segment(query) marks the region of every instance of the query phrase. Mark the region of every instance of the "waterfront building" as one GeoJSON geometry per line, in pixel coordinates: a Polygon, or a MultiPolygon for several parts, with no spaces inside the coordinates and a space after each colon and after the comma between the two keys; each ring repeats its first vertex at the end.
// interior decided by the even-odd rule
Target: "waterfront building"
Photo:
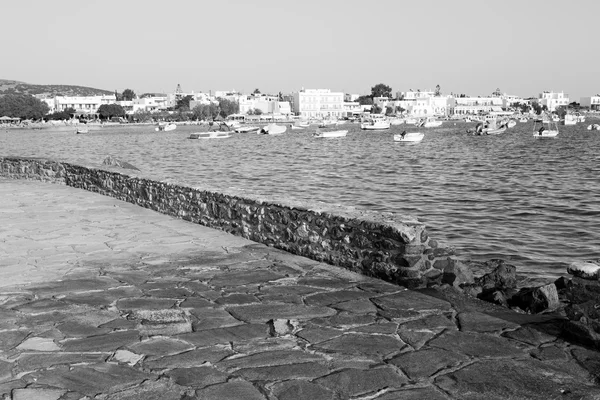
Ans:
{"type": "Polygon", "coordinates": [[[588,107],[591,109],[589,110],[599,111],[600,109],[600,94],[595,94],[597,95],[586,97],[581,97],[580,100],[580,106],[584,107],[588,107]]]}
{"type": "Polygon", "coordinates": [[[455,102],[453,113],[457,115],[474,115],[496,113],[502,113],[505,102],[501,97],[494,96],[483,97],[479,96],[477,97],[458,97],[454,98],[455,102]]]}
{"type": "Polygon", "coordinates": [[[386,107],[391,107],[397,112],[396,110],[402,111],[402,113],[410,116],[420,117],[437,115],[444,116],[448,116],[454,112],[455,101],[453,96],[436,96],[434,91],[416,91],[410,90],[406,92],[397,92],[397,98],[394,100],[383,97],[378,97],[373,99],[374,103],[385,110],[386,107]]]}
{"type": "Polygon", "coordinates": [[[294,107],[293,112],[300,116],[312,118],[335,117],[340,118],[344,116],[344,92],[333,92],[328,89],[303,89],[294,93],[294,107]]]}
{"type": "Polygon", "coordinates": [[[555,111],[558,107],[563,106],[568,106],[569,102],[568,94],[561,92],[557,92],[545,91],[540,93],[537,99],[534,99],[534,101],[542,106],[546,106],[549,111],[555,111]]]}
{"type": "Polygon", "coordinates": [[[358,94],[350,94],[346,93],[344,96],[344,101],[347,102],[354,102],[361,96],[358,94]]]}
{"type": "Polygon", "coordinates": [[[146,93],[140,97],[132,100],[132,112],[134,113],[139,111],[152,112],[156,112],[162,110],[168,109],[168,97],[166,94],[156,93],[146,93]]]}
{"type": "Polygon", "coordinates": [[[343,108],[344,116],[346,117],[350,117],[362,114],[364,112],[363,108],[360,103],[356,102],[352,102],[346,101],[343,104],[343,108]]]}
{"type": "Polygon", "coordinates": [[[54,97],[54,111],[63,111],[69,108],[73,109],[82,116],[89,114],[96,114],[99,107],[105,104],[116,104],[116,96],[112,93],[111,95],[91,96],[58,96],[54,97]]]}

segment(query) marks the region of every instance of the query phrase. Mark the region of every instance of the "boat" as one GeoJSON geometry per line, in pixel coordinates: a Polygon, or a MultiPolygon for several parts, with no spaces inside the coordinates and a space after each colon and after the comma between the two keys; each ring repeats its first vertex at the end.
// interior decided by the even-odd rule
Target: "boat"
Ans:
{"type": "Polygon", "coordinates": [[[558,122],[548,117],[543,116],[542,118],[534,120],[533,129],[533,136],[538,139],[555,138],[559,133],[558,126],[558,122]]]}
{"type": "Polygon", "coordinates": [[[577,118],[575,115],[571,114],[565,114],[563,124],[567,126],[568,125],[576,125],[577,123],[577,118]]]}
{"type": "Polygon", "coordinates": [[[337,120],[329,120],[325,119],[320,122],[318,127],[321,128],[325,128],[335,126],[337,126],[338,122],[337,120]]]}
{"type": "Polygon", "coordinates": [[[443,123],[443,121],[436,120],[436,119],[432,117],[428,117],[419,124],[417,124],[417,126],[427,128],[431,128],[440,127],[443,123]]]}
{"type": "Polygon", "coordinates": [[[516,126],[517,124],[517,122],[515,120],[511,119],[506,123],[506,127],[508,128],[512,128],[516,126]]]}
{"type": "Polygon", "coordinates": [[[420,132],[407,132],[405,131],[401,134],[395,134],[393,137],[395,142],[400,142],[413,143],[420,142],[424,137],[424,133],[420,132]]]}
{"type": "Polygon", "coordinates": [[[171,123],[169,124],[156,126],[155,131],[171,131],[176,129],[177,127],[177,125],[173,123],[171,123]]]}
{"type": "Polygon", "coordinates": [[[280,134],[284,133],[287,129],[288,128],[284,125],[278,125],[274,123],[270,123],[272,124],[267,125],[261,129],[258,133],[273,135],[280,134]]]}
{"type": "Polygon", "coordinates": [[[404,123],[410,125],[415,125],[417,124],[419,120],[416,118],[409,117],[404,120],[404,123]]]}
{"type": "Polygon", "coordinates": [[[310,126],[310,122],[306,121],[300,121],[302,122],[297,122],[295,126],[302,128],[306,128],[310,126]]]}
{"type": "Polygon", "coordinates": [[[89,129],[85,128],[79,128],[76,130],[76,134],[85,134],[89,133],[89,129]]]}
{"type": "Polygon", "coordinates": [[[241,126],[234,129],[234,132],[239,133],[251,133],[259,131],[261,128],[258,126],[241,126]]]}
{"type": "Polygon", "coordinates": [[[343,137],[347,136],[348,130],[325,131],[322,131],[317,128],[316,132],[312,135],[316,138],[332,138],[343,137]]]}
{"type": "Polygon", "coordinates": [[[592,124],[587,126],[587,130],[600,130],[600,124],[592,124]]]}
{"type": "Polygon", "coordinates": [[[470,129],[467,130],[467,133],[471,133],[475,135],[497,135],[505,132],[507,128],[507,124],[499,124],[495,118],[490,120],[486,120],[485,122],[481,122],[477,124],[474,130],[470,129]]]}
{"type": "Polygon", "coordinates": [[[524,117],[523,117],[519,119],[519,122],[522,123],[526,123],[528,122],[528,118],[524,117]]]}
{"type": "Polygon", "coordinates": [[[290,129],[293,130],[302,130],[306,128],[300,126],[294,125],[290,125],[290,129]]]}
{"type": "Polygon", "coordinates": [[[390,123],[388,120],[379,118],[378,119],[374,119],[361,123],[361,129],[366,130],[380,130],[389,129],[390,127],[390,123]]]}
{"type": "Polygon", "coordinates": [[[210,132],[200,132],[192,133],[190,134],[189,139],[212,139],[227,138],[231,137],[229,133],[230,132],[218,131],[212,131],[210,132]]]}

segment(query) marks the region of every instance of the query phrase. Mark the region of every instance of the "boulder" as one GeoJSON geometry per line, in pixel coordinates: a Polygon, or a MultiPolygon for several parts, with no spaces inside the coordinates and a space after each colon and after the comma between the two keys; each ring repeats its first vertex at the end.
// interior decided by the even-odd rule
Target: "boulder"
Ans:
{"type": "Polygon", "coordinates": [[[448,263],[443,272],[442,283],[446,283],[455,287],[460,287],[474,283],[474,279],[472,271],[466,265],[459,261],[454,259],[448,258],[448,263]]]}
{"type": "Polygon", "coordinates": [[[108,156],[104,159],[103,164],[105,165],[114,166],[126,169],[131,169],[135,170],[140,171],[138,168],[127,162],[118,159],[112,156],[108,156]]]}
{"type": "Polygon", "coordinates": [[[572,275],[580,278],[592,280],[600,280],[600,266],[594,262],[590,261],[586,261],[582,262],[578,261],[568,265],[567,272],[572,275]]]}
{"type": "Polygon", "coordinates": [[[537,313],[548,310],[554,310],[560,306],[557,289],[555,285],[552,283],[540,287],[526,288],[520,290],[520,291],[510,298],[509,305],[518,307],[528,312],[537,313]]]}
{"type": "Polygon", "coordinates": [[[509,289],[515,288],[517,283],[516,272],[516,267],[506,263],[502,260],[494,259],[485,263],[488,267],[493,267],[492,271],[475,280],[478,285],[482,287],[483,292],[491,292],[499,290],[503,291],[509,289]]]}

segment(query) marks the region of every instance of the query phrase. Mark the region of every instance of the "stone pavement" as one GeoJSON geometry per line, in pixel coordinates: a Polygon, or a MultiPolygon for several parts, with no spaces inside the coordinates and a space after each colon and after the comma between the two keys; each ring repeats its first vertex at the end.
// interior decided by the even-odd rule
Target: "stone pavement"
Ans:
{"type": "Polygon", "coordinates": [[[412,291],[164,215],[110,198],[61,185],[0,179],[0,396],[5,399],[73,400],[78,399],[222,399],[274,400],[303,399],[600,399],[600,388],[595,382],[600,369],[600,354],[557,337],[561,320],[554,315],[528,316],[441,291],[412,291]]]}

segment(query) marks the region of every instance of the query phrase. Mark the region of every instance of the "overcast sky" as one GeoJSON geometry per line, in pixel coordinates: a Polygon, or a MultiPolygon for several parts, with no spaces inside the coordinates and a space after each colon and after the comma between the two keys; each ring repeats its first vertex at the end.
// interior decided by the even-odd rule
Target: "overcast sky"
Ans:
{"type": "Polygon", "coordinates": [[[273,0],[84,0],[6,0],[2,5],[0,78],[39,84],[67,84],[121,91],[129,87],[136,92],[173,92],[179,83],[184,91],[238,90],[249,92],[258,87],[263,93],[292,92],[303,88],[327,88],[348,93],[367,94],[376,83],[385,83],[395,91],[434,89],[439,83],[443,94],[464,93],[472,95],[488,95],[497,88],[504,92],[525,97],[536,96],[543,90],[564,91],[574,100],[600,92],[600,0],[416,0],[303,0],[299,1],[273,0]]]}

